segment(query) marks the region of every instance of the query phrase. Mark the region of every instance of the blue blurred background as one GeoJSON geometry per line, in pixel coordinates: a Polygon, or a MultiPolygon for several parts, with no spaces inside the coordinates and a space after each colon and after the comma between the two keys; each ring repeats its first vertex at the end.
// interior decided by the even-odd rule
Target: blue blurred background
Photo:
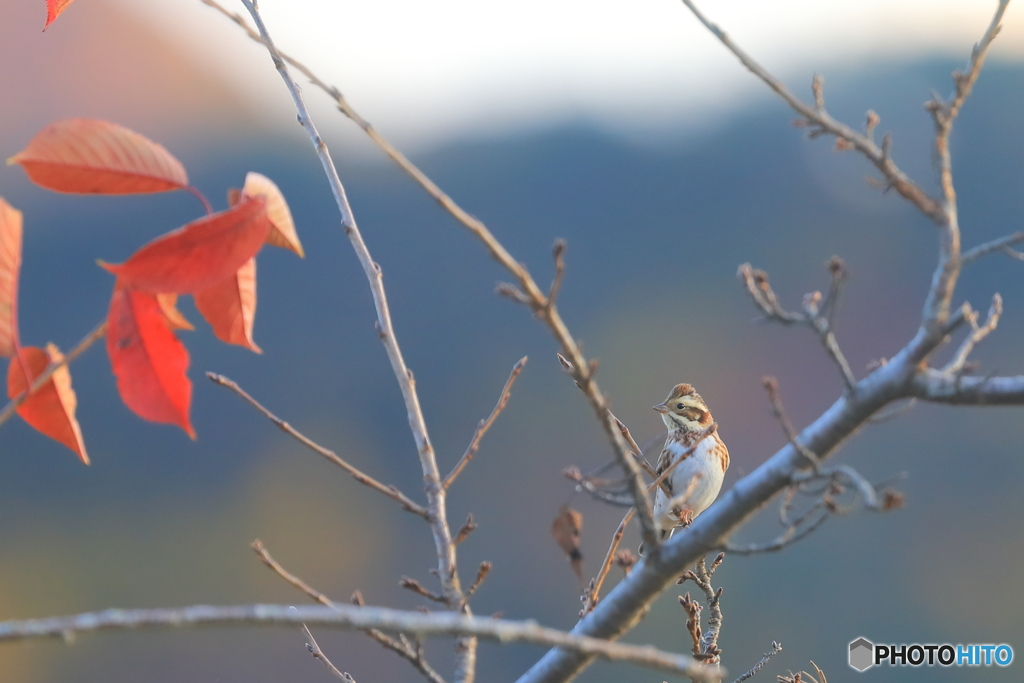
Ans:
{"type": "MultiPolygon", "coordinates": [[[[252,169],[274,178],[288,198],[308,256],[302,261],[281,250],[262,251],[256,337],[263,356],[218,343],[204,326],[182,336],[193,358],[195,443],[173,428],[141,422],[120,403],[101,344],[72,367],[91,468],[15,419],[0,428],[0,621],[107,608],[303,600],[258,562],[247,545],[258,537],[285,566],[340,601],[360,589],[371,604],[413,608],[422,602],[396,583],[405,574],[432,587],[433,546],[425,525],[288,439],[232,394],[205,381],[203,371],[223,372],[299,429],[369,473],[420,499],[418,463],[397,388],[374,330],[371,298],[316,160],[291,116],[263,119],[201,63],[116,6],[82,2],[42,36],[39,7],[0,5],[0,88],[0,151],[12,156],[43,124],[72,115],[116,120],[166,145],[215,204],[252,169]]],[[[805,426],[840,394],[841,380],[809,331],[751,324],[756,313],[735,278],[736,265],[748,261],[769,271],[783,302],[795,308],[803,293],[828,286],[823,263],[837,253],[852,272],[839,316],[839,339],[859,378],[870,361],[892,355],[912,336],[935,259],[936,230],[899,198],[867,187],[868,164],[821,141],[806,142],[782,103],[756,97],[698,133],[668,131],[662,144],[638,144],[582,118],[463,137],[416,152],[415,161],[546,283],[554,237],[568,239],[568,272],[560,301],[566,322],[601,365],[598,379],[641,444],[663,431],[652,406],[679,380],[695,384],[711,407],[733,456],[727,484],[755,468],[785,442],[760,386],[761,375],[776,375],[793,422],[805,426]]],[[[399,339],[415,375],[443,472],[454,464],[518,358],[530,356],[508,407],[449,497],[454,527],[471,511],[481,527],[458,549],[464,579],[485,559],[495,568],[473,602],[475,611],[570,628],[579,608],[577,581],[549,534],[550,520],[567,500],[583,512],[585,573],[595,573],[621,512],[575,495],[559,471],[573,463],[585,471],[610,461],[610,452],[583,398],[560,371],[549,334],[523,309],[492,293],[506,276],[470,236],[395,168],[350,134],[337,134],[333,151],[365,238],[383,269],[399,339]]],[[[1009,643],[1024,655],[1022,451],[1024,428],[1020,408],[960,409],[923,405],[896,420],[865,428],[837,457],[876,481],[907,471],[905,510],[840,518],[782,554],[728,559],[716,577],[725,588],[724,664],[738,675],[778,640],[785,646],[759,679],[818,663],[833,681],[846,679],[846,643],[861,635],[877,642],[1009,643]]],[[[118,198],[59,196],[31,185],[17,166],[0,170],[0,194],[26,215],[20,327],[25,344],[71,346],[104,315],[112,282],[94,260],[119,261],[149,239],[198,216],[202,208],[187,194],[118,198]]],[[[239,629],[86,635],[73,644],[34,642],[0,646],[0,681],[18,683],[327,680],[296,630],[239,629]]],[[[954,134],[953,149],[966,247],[1020,229],[1024,179],[1024,67],[996,61],[987,68],[954,134]]],[[[839,66],[827,72],[828,108],[840,119],[858,123],[869,107],[879,112],[903,170],[933,190],[930,125],[920,105],[962,60],[923,58],[839,66]]],[[[976,352],[983,372],[1024,373],[1024,272],[1021,264],[996,255],[965,271],[957,298],[984,310],[997,290],[1007,306],[999,328],[976,352]]],[[[320,631],[320,647],[358,681],[416,681],[419,674],[360,634],[320,631]]],[[[683,613],[670,591],[628,640],[686,650],[683,613]]],[[[871,670],[876,681],[1019,681],[1017,663],[1008,669],[871,670]]],[[[538,647],[481,645],[480,680],[512,680],[544,652],[538,647]]],[[[661,680],[659,674],[599,663],[582,676],[584,681],[661,680]]],[[[736,535],[739,542],[764,541],[779,532],[773,508],[736,535]]],[[[427,648],[435,667],[449,677],[451,643],[437,640],[427,648]]]]}

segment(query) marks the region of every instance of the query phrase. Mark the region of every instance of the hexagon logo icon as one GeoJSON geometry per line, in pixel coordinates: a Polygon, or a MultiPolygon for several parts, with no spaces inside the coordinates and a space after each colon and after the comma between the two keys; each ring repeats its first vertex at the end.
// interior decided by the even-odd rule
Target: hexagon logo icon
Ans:
{"type": "Polygon", "coordinates": [[[873,643],[862,637],[861,637],[849,643],[849,665],[857,671],[862,672],[873,666],[873,653],[874,647],[873,643]]]}

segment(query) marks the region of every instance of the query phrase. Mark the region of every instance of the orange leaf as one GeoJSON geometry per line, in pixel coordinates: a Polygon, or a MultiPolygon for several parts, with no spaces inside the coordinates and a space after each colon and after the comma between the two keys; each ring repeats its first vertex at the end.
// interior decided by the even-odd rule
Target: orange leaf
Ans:
{"type": "Polygon", "coordinates": [[[73,0],[46,0],[47,8],[47,18],[44,30],[70,5],[73,0]]]}
{"type": "Polygon", "coordinates": [[[186,374],[189,358],[187,351],[168,326],[155,295],[123,288],[120,284],[115,287],[108,315],[107,350],[123,402],[135,413],[148,421],[178,425],[194,440],[195,434],[189,419],[192,385],[186,374]]]}
{"type": "MultiPolygon", "coordinates": [[[[267,202],[267,212],[272,226],[266,241],[271,245],[287,249],[304,258],[304,252],[296,231],[289,208],[282,194],[276,185],[268,178],[258,173],[251,172],[247,174],[242,192],[249,196],[263,196],[267,202]]],[[[229,191],[229,203],[232,196],[229,191]]]]}
{"type": "Polygon", "coordinates": [[[173,293],[157,293],[156,297],[167,322],[171,329],[181,329],[190,331],[194,331],[194,327],[184,316],[176,306],[178,295],[173,293]]]}
{"type": "Polygon", "coordinates": [[[184,166],[163,147],[128,129],[106,121],[86,119],[70,119],[51,124],[38,133],[23,150],[8,160],[8,164],[20,163],[32,181],[43,187],[60,192],[88,194],[126,194],[159,192],[187,188],[188,180],[184,166]]]}
{"type": "MultiPolygon", "coordinates": [[[[65,364],[54,372],[50,379],[17,408],[17,413],[34,429],[71,449],[86,466],[90,463],[84,444],[80,427],[75,416],[77,401],[76,395],[71,385],[71,375],[65,364]]],[[[46,351],[35,347],[24,347],[20,349],[20,359],[12,358],[8,368],[7,385],[9,398],[14,398],[28,389],[34,379],[43,373],[50,363],[61,362],[64,358],[55,345],[49,344],[46,351]],[[31,380],[26,381],[24,367],[31,374],[31,380]]]]}
{"type": "Polygon", "coordinates": [[[21,262],[22,244],[22,214],[0,198],[0,356],[7,357],[14,356],[18,338],[17,303],[18,280],[21,262]]]}
{"type": "Polygon", "coordinates": [[[198,310],[212,327],[215,335],[224,342],[239,345],[258,353],[263,353],[251,338],[256,307],[256,258],[251,258],[234,275],[212,287],[194,294],[194,301],[198,310]]]}
{"type": "Polygon", "coordinates": [[[121,265],[101,264],[107,270],[117,275],[126,287],[150,292],[171,293],[194,293],[215,285],[229,277],[258,252],[265,240],[269,229],[265,200],[261,197],[246,197],[232,208],[197,220],[156,239],[141,248],[121,265]]]}

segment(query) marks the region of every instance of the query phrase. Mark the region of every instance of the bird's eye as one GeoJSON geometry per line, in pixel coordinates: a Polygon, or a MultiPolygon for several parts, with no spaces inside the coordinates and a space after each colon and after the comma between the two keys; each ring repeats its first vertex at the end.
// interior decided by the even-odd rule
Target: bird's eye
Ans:
{"type": "Polygon", "coordinates": [[[677,403],[677,407],[676,405],[677,410],[681,410],[684,408],[684,404],[682,403],[677,403]]]}

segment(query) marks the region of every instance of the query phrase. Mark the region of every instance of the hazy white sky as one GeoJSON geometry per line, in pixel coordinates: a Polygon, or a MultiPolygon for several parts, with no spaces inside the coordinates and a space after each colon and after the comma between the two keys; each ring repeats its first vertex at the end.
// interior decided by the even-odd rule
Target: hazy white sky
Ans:
{"type": "MultiPolygon", "coordinates": [[[[744,98],[764,96],[764,90],[677,0],[429,0],[261,0],[262,13],[278,45],[343,90],[355,107],[389,135],[406,144],[433,144],[463,133],[540,125],[579,115],[628,133],[672,120],[708,121],[744,98]]],[[[703,0],[697,5],[761,62],[791,83],[803,85],[813,72],[860,60],[933,54],[965,57],[989,24],[996,0],[703,0]]],[[[265,55],[228,21],[196,0],[156,1],[116,0],[132,11],[140,12],[230,78],[263,107],[284,111],[291,106],[265,55]]],[[[993,55],[996,59],[1024,59],[1024,3],[1011,3],[993,55]]],[[[222,0],[232,11],[245,12],[238,0],[222,0]]]]}

